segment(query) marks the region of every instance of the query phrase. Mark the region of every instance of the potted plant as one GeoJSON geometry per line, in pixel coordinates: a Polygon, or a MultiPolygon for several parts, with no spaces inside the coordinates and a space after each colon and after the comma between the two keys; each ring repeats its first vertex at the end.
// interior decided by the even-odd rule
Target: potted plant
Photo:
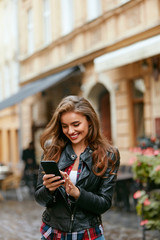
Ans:
{"type": "Polygon", "coordinates": [[[137,214],[142,217],[142,221],[141,221],[140,225],[145,227],[146,229],[151,230],[159,230],[160,232],[160,190],[154,190],[149,193],[151,194],[147,194],[146,191],[142,190],[138,190],[135,194],[134,192],[134,198],[137,199],[137,204],[136,206],[137,214]]]}
{"type": "Polygon", "coordinates": [[[154,149],[150,148],[148,149],[139,149],[139,151],[136,157],[132,163],[133,177],[135,180],[141,184],[141,189],[134,193],[133,197],[137,200],[136,210],[138,215],[142,217],[141,226],[142,226],[146,229],[156,230],[160,230],[160,155],[158,150],[155,151],[154,149]]]}

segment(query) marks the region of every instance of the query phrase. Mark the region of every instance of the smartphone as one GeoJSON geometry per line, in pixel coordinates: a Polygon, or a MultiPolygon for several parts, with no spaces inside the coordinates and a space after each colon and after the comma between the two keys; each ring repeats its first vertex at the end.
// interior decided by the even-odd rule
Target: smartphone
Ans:
{"type": "Polygon", "coordinates": [[[56,162],[55,161],[47,160],[45,161],[41,161],[42,166],[46,174],[55,174],[55,176],[60,176],[61,178],[61,179],[58,180],[58,181],[62,179],[62,177],[62,175],[61,175],[56,162]]]}

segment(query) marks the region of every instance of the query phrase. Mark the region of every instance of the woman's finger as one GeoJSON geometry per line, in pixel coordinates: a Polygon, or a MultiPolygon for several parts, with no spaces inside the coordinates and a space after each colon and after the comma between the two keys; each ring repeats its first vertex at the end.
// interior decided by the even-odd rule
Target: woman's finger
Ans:
{"type": "Polygon", "coordinates": [[[62,185],[63,185],[65,180],[61,180],[59,181],[53,182],[49,184],[45,185],[46,187],[47,188],[51,191],[55,191],[56,189],[62,185]]]}
{"type": "Polygon", "coordinates": [[[60,172],[63,178],[64,177],[66,179],[69,177],[67,173],[60,170],[60,172]]]}
{"type": "Polygon", "coordinates": [[[53,174],[46,174],[43,176],[43,180],[45,180],[55,177],[55,175],[53,174]]]}
{"type": "Polygon", "coordinates": [[[44,184],[47,188],[51,186],[54,187],[56,187],[62,184],[63,182],[64,184],[64,180],[59,180],[62,178],[58,176],[49,175],[48,173],[48,175],[43,177],[43,186],[44,184]]]}

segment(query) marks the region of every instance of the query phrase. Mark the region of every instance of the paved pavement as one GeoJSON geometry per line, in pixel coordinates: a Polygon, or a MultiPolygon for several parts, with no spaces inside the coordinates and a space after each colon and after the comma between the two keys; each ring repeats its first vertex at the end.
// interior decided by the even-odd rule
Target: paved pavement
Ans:
{"type": "MultiPolygon", "coordinates": [[[[26,199],[20,202],[15,199],[8,199],[0,202],[0,240],[40,240],[40,235],[39,230],[41,223],[41,215],[44,209],[44,208],[40,206],[32,199],[26,199]]],[[[142,240],[142,231],[139,225],[139,220],[134,212],[128,213],[112,209],[103,215],[104,228],[106,240],[142,240]]],[[[159,240],[160,238],[157,232],[152,232],[148,231],[147,234],[146,240],[159,240]]]]}
{"type": "MultiPolygon", "coordinates": [[[[135,212],[131,212],[119,211],[115,209],[112,209],[103,215],[104,229],[106,240],[142,240],[143,238],[142,229],[140,225],[140,219],[135,212]]],[[[145,240],[160,240],[160,232],[156,231],[147,231],[145,235],[145,240]]]]}

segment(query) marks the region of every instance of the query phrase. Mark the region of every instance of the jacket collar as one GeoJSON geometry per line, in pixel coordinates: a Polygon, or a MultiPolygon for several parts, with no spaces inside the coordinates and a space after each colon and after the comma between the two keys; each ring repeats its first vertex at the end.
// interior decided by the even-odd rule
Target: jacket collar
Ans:
{"type": "MultiPolygon", "coordinates": [[[[58,163],[58,165],[60,169],[63,169],[73,164],[74,162],[77,157],[77,156],[74,151],[71,145],[72,144],[67,144],[61,155],[60,159],[58,163]]],[[[93,152],[89,146],[88,146],[83,153],[81,153],[80,157],[80,161],[81,161],[85,162],[89,169],[91,170],[92,166],[92,152],[93,152]]]]}

